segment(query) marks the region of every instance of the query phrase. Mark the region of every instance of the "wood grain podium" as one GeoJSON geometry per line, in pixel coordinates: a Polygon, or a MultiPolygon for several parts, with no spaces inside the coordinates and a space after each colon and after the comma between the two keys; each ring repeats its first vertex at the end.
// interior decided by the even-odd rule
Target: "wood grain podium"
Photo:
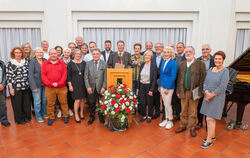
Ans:
{"type": "Polygon", "coordinates": [[[109,85],[113,85],[115,86],[119,83],[126,84],[129,89],[130,87],[131,91],[133,87],[132,80],[132,68],[124,69],[119,69],[115,68],[117,69],[108,68],[107,71],[107,87],[111,86],[109,85]]]}

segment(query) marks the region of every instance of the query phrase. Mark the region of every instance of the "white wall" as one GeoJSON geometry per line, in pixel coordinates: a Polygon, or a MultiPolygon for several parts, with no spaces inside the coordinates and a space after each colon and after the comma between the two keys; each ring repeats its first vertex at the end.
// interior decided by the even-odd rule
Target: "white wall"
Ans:
{"type": "Polygon", "coordinates": [[[82,34],[82,27],[90,24],[102,26],[101,21],[117,21],[118,25],[120,21],[135,21],[139,24],[141,20],[147,20],[151,26],[155,22],[170,23],[174,26],[184,26],[188,28],[188,32],[187,45],[193,45],[196,49],[196,56],[201,55],[201,46],[205,43],[209,43],[214,51],[221,50],[225,51],[227,54],[226,65],[234,60],[235,42],[237,28],[250,28],[250,0],[135,0],[93,0],[89,1],[85,0],[6,0],[0,0],[0,27],[30,27],[35,26],[41,28],[42,40],[45,39],[49,41],[51,47],[58,45],[67,46],[68,41],[74,41],[74,37],[82,34]]]}

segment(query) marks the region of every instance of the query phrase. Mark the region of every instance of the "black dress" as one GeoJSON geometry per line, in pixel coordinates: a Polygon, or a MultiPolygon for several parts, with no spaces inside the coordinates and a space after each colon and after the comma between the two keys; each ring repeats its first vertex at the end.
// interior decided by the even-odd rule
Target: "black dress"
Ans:
{"type": "Polygon", "coordinates": [[[86,64],[85,60],[80,63],[75,63],[74,61],[70,61],[68,64],[67,69],[67,82],[71,82],[73,88],[73,92],[71,92],[71,95],[74,100],[79,99],[87,98],[86,97],[86,89],[84,81],[84,72],[86,64]]]}

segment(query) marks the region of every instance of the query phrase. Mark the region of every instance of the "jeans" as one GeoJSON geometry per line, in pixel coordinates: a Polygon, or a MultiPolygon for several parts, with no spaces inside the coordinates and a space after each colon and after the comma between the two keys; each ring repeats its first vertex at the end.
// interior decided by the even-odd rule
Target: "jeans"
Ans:
{"type": "Polygon", "coordinates": [[[37,119],[41,119],[43,115],[44,117],[48,115],[46,115],[47,102],[45,94],[45,86],[40,86],[42,87],[38,88],[38,92],[36,92],[32,91],[32,93],[34,101],[34,108],[35,114],[37,119]]]}

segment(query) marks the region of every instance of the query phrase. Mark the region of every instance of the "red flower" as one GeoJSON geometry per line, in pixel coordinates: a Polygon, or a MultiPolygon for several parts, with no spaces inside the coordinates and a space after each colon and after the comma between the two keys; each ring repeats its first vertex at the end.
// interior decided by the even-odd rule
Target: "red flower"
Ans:
{"type": "Polygon", "coordinates": [[[102,96],[101,99],[102,101],[104,98],[104,96],[102,96]]]}
{"type": "Polygon", "coordinates": [[[118,107],[114,110],[117,112],[120,112],[121,108],[120,110],[120,107],[118,107]]]}
{"type": "Polygon", "coordinates": [[[120,94],[116,94],[116,98],[118,99],[122,97],[121,96],[120,94]]]}
{"type": "Polygon", "coordinates": [[[110,93],[115,93],[115,89],[114,89],[110,91],[112,92],[110,93]]]}
{"type": "Polygon", "coordinates": [[[125,112],[126,111],[128,113],[132,112],[131,111],[130,108],[126,108],[125,112]]]}
{"type": "Polygon", "coordinates": [[[110,85],[108,88],[110,89],[114,87],[114,85],[110,85]]]}
{"type": "Polygon", "coordinates": [[[114,100],[113,100],[111,101],[111,105],[113,105],[117,102],[114,100]]]}
{"type": "Polygon", "coordinates": [[[101,105],[101,109],[104,110],[106,109],[106,106],[105,105],[101,105]]]}
{"type": "Polygon", "coordinates": [[[120,101],[121,104],[125,103],[125,101],[126,100],[122,99],[120,101]]]}
{"type": "Polygon", "coordinates": [[[127,93],[129,92],[125,90],[124,89],[124,93],[128,94],[127,93]]]}
{"type": "Polygon", "coordinates": [[[125,84],[123,84],[123,88],[126,88],[128,86],[125,84]]]}
{"type": "Polygon", "coordinates": [[[129,102],[130,104],[131,100],[127,98],[126,101],[127,102],[129,102]]]}

